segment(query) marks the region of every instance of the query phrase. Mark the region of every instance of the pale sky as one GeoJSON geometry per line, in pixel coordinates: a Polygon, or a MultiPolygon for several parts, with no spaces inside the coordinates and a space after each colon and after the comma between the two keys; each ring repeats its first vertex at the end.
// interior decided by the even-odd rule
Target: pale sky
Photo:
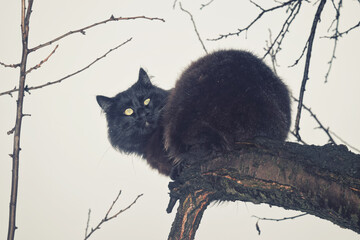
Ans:
{"type": "MultiPolygon", "coordinates": [[[[135,156],[126,156],[112,149],[107,139],[105,118],[95,100],[96,94],[111,96],[126,89],[136,81],[139,67],[144,67],[152,77],[153,83],[165,89],[172,88],[178,76],[189,63],[204,54],[188,15],[173,6],[173,1],[160,0],[144,1],[137,0],[75,1],[65,0],[61,1],[35,0],[31,17],[29,43],[33,47],[68,32],[114,16],[144,16],[164,18],[166,22],[142,20],[126,21],[108,23],[86,31],[86,35],[73,35],[30,55],[28,67],[38,64],[59,44],[55,54],[41,67],[28,75],[27,85],[32,86],[56,80],[85,66],[110,49],[132,37],[131,41],[85,71],[59,84],[33,91],[25,96],[24,113],[32,115],[23,119],[21,146],[16,239],[47,239],[56,240],[84,238],[88,209],[92,210],[90,226],[94,227],[104,215],[120,189],[122,194],[114,210],[124,208],[139,194],[144,194],[133,207],[102,227],[89,239],[167,239],[175,213],[167,214],[165,210],[169,199],[167,186],[169,179],[150,169],[143,160],[135,156]]],[[[330,0],[326,5],[313,49],[310,77],[305,94],[305,104],[312,109],[325,126],[355,147],[360,148],[360,99],[359,54],[360,33],[359,28],[340,39],[328,84],[323,82],[332,52],[333,41],[319,37],[332,34],[327,32],[335,12],[330,0]]],[[[280,222],[259,222],[262,232],[259,237],[255,227],[256,220],[252,215],[271,218],[280,218],[292,216],[299,213],[279,208],[240,202],[213,204],[206,210],[195,239],[245,239],[250,240],[291,239],[295,240],[312,239],[358,239],[360,235],[313,216],[280,222]]],[[[183,7],[192,12],[205,45],[209,51],[227,48],[246,49],[262,57],[271,27],[274,36],[286,17],[283,11],[269,14],[245,34],[214,42],[206,40],[245,26],[259,13],[259,9],[247,1],[216,1],[202,10],[198,9],[207,0],[197,1],[183,0],[183,7]]],[[[304,2],[299,18],[294,23],[278,57],[278,73],[296,97],[298,94],[303,72],[304,58],[295,68],[288,68],[300,55],[309,34],[309,30],[316,9],[310,4],[304,2]]],[[[11,173],[11,159],[13,136],[6,133],[14,126],[17,93],[13,97],[0,95],[0,160],[0,240],[7,236],[11,173]]],[[[0,61],[10,64],[19,62],[21,55],[20,20],[20,1],[10,1],[0,0],[0,61]]],[[[304,110],[301,125],[301,135],[308,144],[324,145],[328,139],[304,110]]],[[[340,31],[344,31],[359,22],[360,5],[358,1],[348,0],[343,3],[340,31]]],[[[0,93],[13,88],[18,84],[19,69],[11,69],[0,66],[0,93]]],[[[264,7],[274,6],[268,1],[256,1],[264,7]]],[[[293,106],[293,118],[297,111],[293,106]]]]}

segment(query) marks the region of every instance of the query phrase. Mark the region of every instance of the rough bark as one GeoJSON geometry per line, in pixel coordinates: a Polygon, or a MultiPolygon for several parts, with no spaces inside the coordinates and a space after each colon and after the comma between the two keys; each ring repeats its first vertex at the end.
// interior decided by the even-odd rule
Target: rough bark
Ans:
{"type": "Polygon", "coordinates": [[[216,159],[212,159],[199,165],[195,165],[187,167],[178,180],[169,184],[170,191],[170,201],[167,212],[171,211],[178,199],[179,205],[176,216],[168,239],[194,239],[195,233],[200,223],[202,215],[209,203],[213,201],[243,201],[257,203],[265,203],[289,209],[302,211],[330,221],[344,228],[360,233],[360,155],[353,154],[343,145],[306,146],[294,143],[280,143],[262,139],[253,143],[239,143],[236,151],[216,159]]]}

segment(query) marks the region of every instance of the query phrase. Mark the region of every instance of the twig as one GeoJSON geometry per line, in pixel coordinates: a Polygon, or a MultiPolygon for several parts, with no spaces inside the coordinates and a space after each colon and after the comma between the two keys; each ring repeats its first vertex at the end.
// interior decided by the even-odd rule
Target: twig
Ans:
{"type": "Polygon", "coordinates": [[[128,17],[114,17],[112,14],[110,18],[93,24],[82,28],[77,30],[71,31],[56,38],[52,40],[45,43],[39,45],[33,48],[29,49],[29,52],[31,52],[35,51],[40,48],[50,45],[53,43],[58,41],[70,35],[78,33],[85,34],[85,30],[87,30],[96,26],[110,22],[114,21],[127,20],[143,19],[152,20],[158,20],[164,22],[165,22],[165,20],[160,18],[152,18],[144,16],[128,17]]]}
{"type": "Polygon", "coordinates": [[[331,36],[326,36],[323,38],[331,38],[329,39],[341,37],[345,34],[347,34],[353,30],[359,27],[360,27],[360,20],[358,23],[351,27],[347,30],[343,32],[340,32],[331,36]]]}
{"type": "Polygon", "coordinates": [[[239,29],[237,30],[239,31],[226,34],[221,34],[218,38],[210,39],[207,40],[211,41],[215,41],[235,35],[238,36],[244,31],[246,31],[253,25],[266,13],[282,8],[286,6],[290,5],[295,2],[297,2],[300,0],[290,0],[286,2],[274,7],[268,9],[264,9],[262,8],[258,5],[251,1],[253,4],[262,10],[260,14],[249,24],[244,28],[239,29]]]}
{"type": "Polygon", "coordinates": [[[277,45],[274,55],[276,55],[281,49],[281,45],[286,35],[289,31],[289,29],[292,23],[295,19],[300,10],[302,2],[303,1],[298,1],[293,7],[289,6],[290,10],[289,16],[287,18],[283,24],[282,28],[281,29],[278,34],[274,40],[269,42],[271,43],[263,57],[264,58],[268,55],[270,51],[274,48],[275,44],[277,45]]]}
{"type": "Polygon", "coordinates": [[[89,238],[96,230],[100,229],[100,227],[102,224],[115,218],[122,213],[127,210],[131,208],[143,194],[138,195],[132,203],[125,208],[120,210],[114,214],[115,215],[109,216],[109,215],[115,204],[118,200],[121,194],[121,191],[120,191],[108,210],[105,216],[98,224],[95,228],[91,228],[91,230],[88,235],[87,233],[89,225],[91,211],[89,209],[87,224],[86,228],[86,232],[84,240],[89,239],[89,238]]]}
{"type": "Polygon", "coordinates": [[[91,209],[90,208],[88,212],[88,216],[85,232],[85,240],[87,236],[88,235],[88,231],[90,220],[91,213],[91,209]]]}
{"type": "Polygon", "coordinates": [[[173,9],[175,9],[177,2],[177,0],[175,0],[173,4],[173,9]]]}
{"type": "Polygon", "coordinates": [[[295,216],[289,217],[285,217],[280,219],[268,218],[261,218],[254,215],[251,216],[254,217],[258,219],[256,223],[256,228],[258,232],[259,236],[261,233],[261,231],[258,223],[259,223],[260,220],[271,221],[275,221],[277,222],[282,221],[295,219],[303,216],[308,215],[308,213],[302,213],[304,214],[300,214],[295,216]]]}
{"type": "MultiPolygon", "coordinates": [[[[61,78],[61,79],[43,84],[41,85],[31,87],[27,87],[26,86],[25,91],[29,92],[31,90],[39,89],[44,87],[59,83],[66,79],[67,79],[77,74],[78,74],[87,69],[100,60],[104,58],[111,52],[126,44],[127,43],[133,39],[131,38],[127,40],[114,48],[113,48],[108,51],[103,55],[92,62],[86,66],[77,71],[66,76],[61,78]]],[[[19,91],[18,87],[13,89],[5,92],[0,93],[0,97],[2,95],[10,94],[13,92],[19,91]]]]}
{"type": "MultiPolygon", "coordinates": [[[[333,62],[336,57],[335,55],[338,41],[338,37],[335,37],[334,40],[334,44],[332,54],[332,56],[329,62],[328,63],[329,65],[328,70],[325,76],[325,83],[327,83],[328,79],[332,66],[333,62]]],[[[333,35],[338,35],[339,33],[340,12],[340,10],[342,6],[342,0],[339,0],[338,6],[336,7],[333,1],[332,2],[334,6],[336,13],[336,15],[334,21],[336,21],[335,34],[333,35]]]]}
{"type": "MultiPolygon", "coordinates": [[[[325,132],[329,139],[329,143],[336,144],[336,143],[329,132],[329,128],[330,127],[326,128],[324,126],[317,117],[312,111],[312,110],[303,104],[302,103],[302,107],[310,113],[311,117],[313,117],[318,124],[320,129],[321,129],[325,132]]],[[[299,102],[299,100],[292,96],[293,100],[297,102],[299,102]]]]}
{"type": "Polygon", "coordinates": [[[210,5],[214,0],[210,0],[210,1],[204,4],[201,4],[200,10],[201,10],[206,7],[210,5]]]}
{"type": "Polygon", "coordinates": [[[298,142],[302,143],[304,145],[309,145],[307,143],[300,138],[298,138],[294,131],[290,131],[291,134],[296,138],[298,142]]]}
{"type": "Polygon", "coordinates": [[[20,67],[21,64],[20,63],[16,64],[6,64],[2,62],[0,62],[0,66],[1,65],[5,67],[15,68],[20,67]]]}
{"type": "Polygon", "coordinates": [[[305,65],[303,78],[300,90],[299,99],[296,118],[295,121],[295,134],[299,140],[300,139],[301,139],[299,131],[300,129],[300,123],[301,113],[304,97],[304,95],[306,83],[309,78],[308,76],[309,72],[310,62],[312,50],[313,43],[316,31],[316,29],[317,25],[320,20],[320,17],[323,9],[326,2],[326,0],[321,0],[314,18],[309,38],[307,42],[308,47],[307,48],[306,61],[305,65]]]}
{"type": "Polygon", "coordinates": [[[340,137],[334,132],[330,130],[328,131],[332,134],[343,143],[350,148],[358,152],[359,153],[360,153],[360,149],[355,147],[351,145],[340,137]]]}
{"type": "Polygon", "coordinates": [[[270,56],[272,64],[273,70],[276,76],[278,76],[277,70],[276,67],[277,65],[276,54],[273,48],[267,44],[270,43],[268,42],[272,43],[272,33],[270,28],[269,30],[269,42],[267,40],[266,42],[268,49],[267,51],[270,56]]]}
{"type": "Polygon", "coordinates": [[[26,71],[26,74],[30,73],[33,70],[35,70],[41,67],[41,65],[47,61],[48,61],[49,58],[54,54],[57,49],[59,45],[56,45],[56,46],[52,52],[44,59],[38,64],[26,71]]]}
{"type": "Polygon", "coordinates": [[[181,2],[179,2],[179,5],[181,10],[189,15],[191,19],[195,32],[197,35],[198,39],[200,42],[203,48],[203,49],[207,55],[208,52],[202,40],[198,31],[193,17],[191,13],[183,8],[181,2]]]}

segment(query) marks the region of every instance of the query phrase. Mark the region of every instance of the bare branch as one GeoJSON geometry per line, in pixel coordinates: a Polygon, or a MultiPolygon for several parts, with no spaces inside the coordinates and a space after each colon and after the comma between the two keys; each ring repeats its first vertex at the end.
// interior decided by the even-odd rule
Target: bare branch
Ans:
{"type": "Polygon", "coordinates": [[[2,62],[0,62],[0,66],[1,65],[5,67],[15,68],[20,67],[20,63],[16,64],[6,64],[2,62]]]}
{"type": "Polygon", "coordinates": [[[210,1],[204,4],[201,4],[200,10],[201,10],[206,7],[209,6],[213,1],[214,3],[214,0],[210,0],[210,1]]]}
{"type": "Polygon", "coordinates": [[[238,29],[238,31],[236,32],[226,34],[222,34],[217,38],[212,39],[208,39],[208,40],[213,41],[215,41],[232,36],[238,36],[244,31],[246,31],[253,25],[265,14],[272,11],[277,10],[290,5],[294,3],[294,2],[298,2],[300,0],[289,0],[289,1],[268,9],[264,9],[262,8],[258,5],[251,1],[256,6],[261,9],[262,9],[261,13],[249,24],[244,28],[238,29]]]}
{"type": "Polygon", "coordinates": [[[88,216],[85,232],[85,240],[88,234],[88,230],[90,221],[91,214],[91,210],[90,208],[88,212],[88,216]]]}
{"type": "Polygon", "coordinates": [[[290,131],[290,132],[296,139],[296,140],[304,145],[309,145],[307,143],[300,138],[298,138],[298,137],[295,133],[294,131],[290,131]]]}
{"type": "Polygon", "coordinates": [[[143,19],[152,20],[158,20],[164,22],[165,22],[165,20],[160,18],[152,18],[144,16],[126,17],[117,17],[117,18],[112,15],[109,19],[104,20],[93,24],[82,28],[77,30],[71,31],[56,38],[52,40],[45,43],[39,45],[33,48],[29,49],[29,52],[32,52],[37,50],[41,48],[52,44],[53,43],[58,41],[70,35],[78,33],[85,34],[85,30],[87,30],[96,26],[110,22],[114,21],[127,20],[143,19]]]}
{"type": "Polygon", "coordinates": [[[101,228],[100,227],[102,224],[115,218],[122,213],[127,210],[131,208],[143,194],[138,195],[132,203],[125,208],[120,210],[114,214],[115,215],[109,216],[109,215],[114,206],[118,200],[121,194],[121,191],[120,191],[108,210],[105,216],[98,224],[95,228],[91,228],[91,230],[88,235],[87,233],[89,225],[91,211],[89,209],[87,224],[86,228],[86,232],[84,240],[89,239],[92,234],[97,230],[101,228]]]}
{"type": "Polygon", "coordinates": [[[175,0],[173,4],[173,9],[175,9],[177,2],[177,0],[175,0]]]}
{"type": "MultiPolygon", "coordinates": [[[[334,35],[338,35],[339,33],[340,12],[340,10],[342,6],[342,0],[339,0],[338,6],[336,7],[333,0],[330,2],[332,2],[336,12],[336,15],[334,21],[336,22],[335,31],[334,29],[335,33],[334,35]]],[[[335,37],[334,40],[334,45],[332,53],[332,56],[329,62],[328,63],[329,65],[328,70],[325,76],[325,83],[327,83],[328,79],[332,66],[333,62],[336,57],[335,56],[338,41],[338,37],[335,37]]]]}
{"type": "Polygon", "coordinates": [[[26,8],[25,0],[21,0],[21,26],[22,48],[22,56],[20,66],[19,86],[18,93],[16,112],[16,117],[14,131],[11,131],[14,133],[12,160],[12,169],[11,188],[9,210],[9,218],[8,233],[7,240],[14,240],[15,237],[16,223],[17,197],[19,180],[19,173],[20,151],[21,129],[23,117],[23,107],[25,86],[26,76],[26,67],[28,55],[29,54],[28,47],[29,26],[30,18],[32,10],[33,0],[27,0],[27,11],[26,8]]]}
{"type": "Polygon", "coordinates": [[[323,9],[326,2],[326,0],[321,0],[314,18],[309,38],[307,42],[308,47],[307,48],[306,62],[305,65],[303,78],[300,90],[299,99],[296,118],[295,121],[295,134],[299,140],[300,139],[301,139],[299,131],[300,129],[300,124],[301,112],[303,104],[304,95],[306,83],[309,78],[308,76],[309,72],[310,62],[312,50],[313,43],[316,31],[317,24],[320,20],[320,17],[323,9]]]}
{"type": "MultiPolygon", "coordinates": [[[[127,43],[133,39],[131,38],[129,39],[117,46],[111,49],[103,55],[92,62],[86,66],[77,71],[59,79],[59,80],[54,81],[43,84],[36,86],[30,87],[26,87],[24,90],[28,92],[31,90],[39,89],[44,87],[59,83],[77,74],[78,74],[87,69],[100,60],[104,58],[111,52],[126,44],[127,43]]],[[[19,91],[18,87],[13,89],[5,92],[0,93],[0,97],[2,95],[10,94],[13,92],[19,91]]]]}
{"type": "MultiPolygon", "coordinates": [[[[303,104],[302,103],[302,107],[310,113],[311,117],[313,117],[318,124],[320,129],[321,129],[325,132],[329,139],[329,143],[336,144],[336,143],[329,132],[329,128],[330,127],[326,128],[324,126],[317,117],[312,111],[312,110],[303,104]]],[[[299,102],[299,100],[292,96],[293,100],[297,102],[299,102]]]]}
{"type": "Polygon", "coordinates": [[[26,74],[30,73],[33,70],[35,70],[41,67],[41,65],[47,61],[48,61],[49,58],[54,54],[57,49],[59,45],[56,45],[56,46],[52,52],[44,59],[38,64],[26,71],[26,74]]]}
{"type": "Polygon", "coordinates": [[[204,51],[206,52],[204,53],[208,53],[208,52],[202,40],[198,31],[193,17],[191,13],[183,8],[181,4],[181,1],[179,4],[181,10],[189,15],[191,19],[195,32],[197,35],[198,39],[200,42],[202,46],[204,51]]]}
{"type": "Polygon", "coordinates": [[[266,221],[276,221],[276,222],[288,220],[292,220],[303,216],[308,215],[308,213],[303,213],[298,215],[290,217],[285,217],[280,219],[268,218],[263,218],[253,215],[251,216],[256,218],[258,219],[256,223],[256,228],[258,232],[259,236],[261,233],[259,225],[259,221],[261,220],[266,221]]]}
{"type": "Polygon", "coordinates": [[[331,36],[326,36],[323,38],[332,38],[330,39],[335,38],[341,37],[345,34],[347,34],[353,30],[359,27],[360,27],[360,20],[358,23],[351,27],[347,30],[343,32],[339,32],[338,34],[335,34],[331,36]]]}
{"type": "Polygon", "coordinates": [[[360,149],[355,147],[351,145],[340,137],[334,132],[330,130],[328,131],[332,134],[343,143],[350,148],[354,150],[359,153],[360,153],[360,149]]]}
{"type": "Polygon", "coordinates": [[[281,49],[281,45],[286,35],[289,31],[289,29],[292,23],[295,19],[300,10],[302,2],[303,1],[297,1],[293,7],[291,5],[289,6],[290,12],[281,29],[278,34],[274,40],[269,42],[271,43],[263,57],[264,59],[274,47],[276,45],[277,45],[274,55],[276,55],[281,49]]]}

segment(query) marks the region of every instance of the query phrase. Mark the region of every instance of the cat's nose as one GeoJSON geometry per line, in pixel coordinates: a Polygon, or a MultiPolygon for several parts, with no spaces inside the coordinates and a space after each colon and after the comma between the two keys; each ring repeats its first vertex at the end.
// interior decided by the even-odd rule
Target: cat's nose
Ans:
{"type": "Polygon", "coordinates": [[[137,116],[142,118],[143,117],[147,116],[146,115],[145,109],[143,108],[139,108],[137,111],[137,116]]]}

